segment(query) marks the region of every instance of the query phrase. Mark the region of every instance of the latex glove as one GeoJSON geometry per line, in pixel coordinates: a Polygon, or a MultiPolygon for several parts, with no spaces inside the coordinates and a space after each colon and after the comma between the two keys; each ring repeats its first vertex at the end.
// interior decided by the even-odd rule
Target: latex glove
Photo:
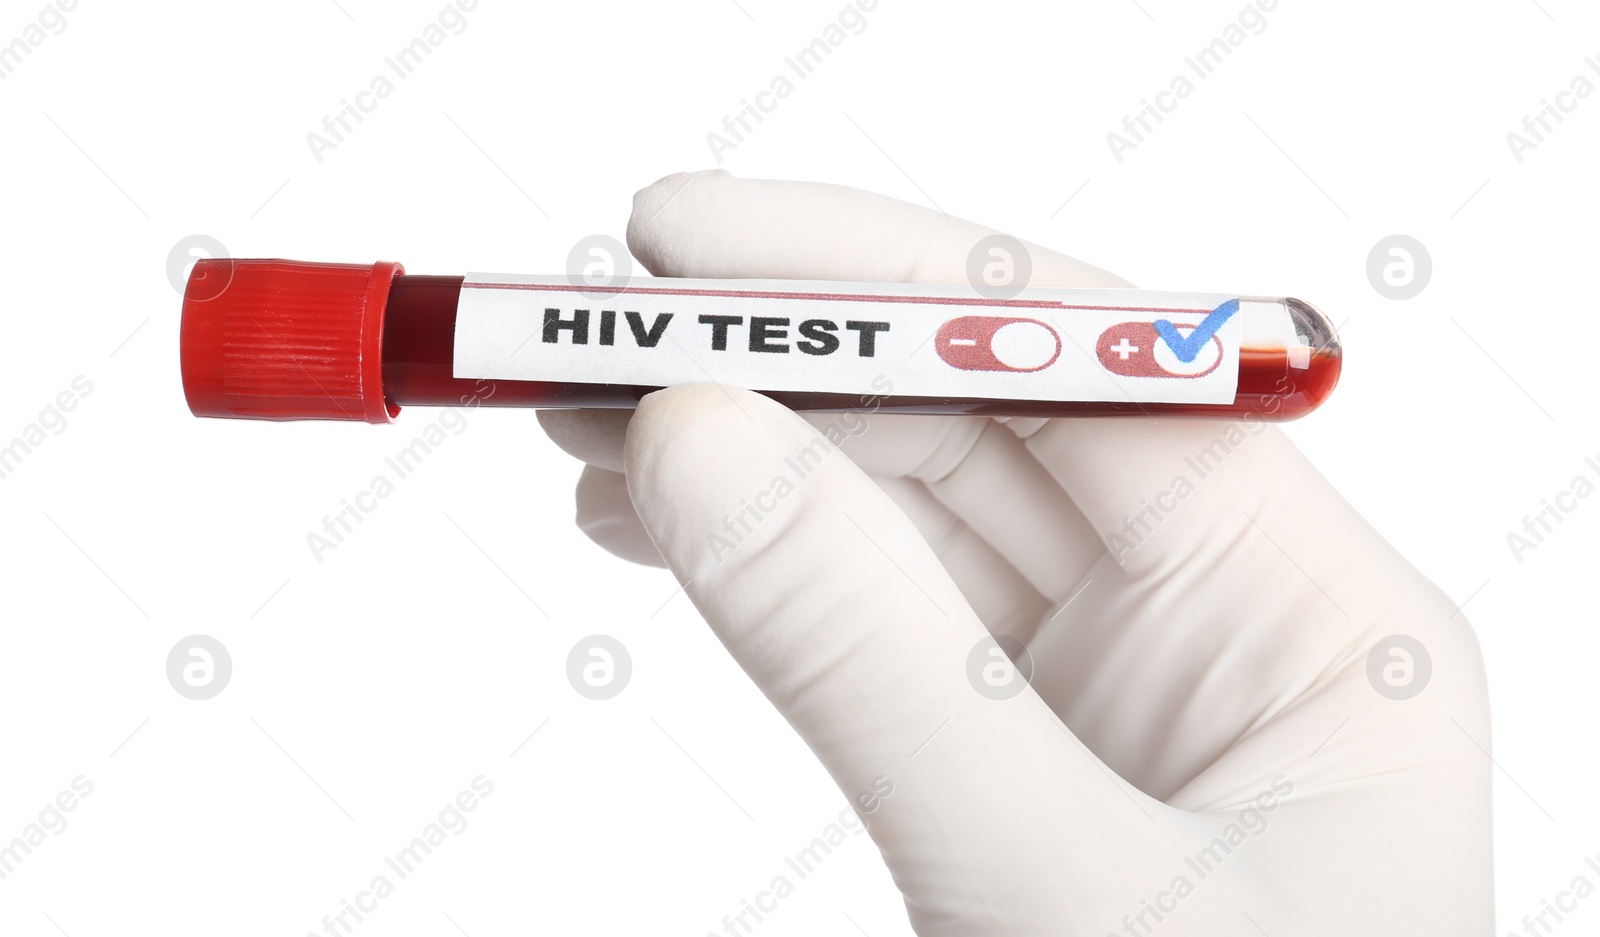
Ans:
{"type": "MultiPolygon", "coordinates": [[[[1488,716],[1480,650],[1458,608],[1393,550],[1274,427],[1195,420],[1126,418],[998,421],[976,418],[794,413],[747,391],[702,384],[650,394],[635,413],[543,412],[540,420],[560,446],[590,463],[578,487],[579,522],[599,543],[631,561],[665,563],[741,666],[807,742],[851,801],[891,783],[866,819],[920,935],[1488,935],[1493,927],[1488,716]],[[1025,641],[1033,663],[1032,687],[1007,700],[988,699],[969,679],[969,658],[987,628],[1025,641]],[[1397,632],[1419,639],[1432,661],[1422,694],[1397,702],[1369,681],[1368,651],[1397,632]],[[853,420],[867,426],[801,481],[784,461],[853,420]],[[729,551],[711,539],[762,493],[770,506],[729,551]],[[1236,443],[1202,479],[1192,462],[1219,438],[1236,443]],[[1133,550],[1127,520],[1156,502],[1176,508],[1147,515],[1133,550]],[[793,480],[793,491],[777,496],[777,477],[793,480]],[[1113,556],[1106,534],[1123,535],[1113,556]]],[[[880,196],[827,185],[742,180],[713,172],[668,177],[636,195],[629,248],[656,275],[963,283],[969,250],[991,230],[880,196]]],[[[1033,285],[1126,286],[1085,264],[1035,247],[1033,285]]],[[[1394,682],[1405,683],[1404,658],[1381,654],[1394,682]]]]}

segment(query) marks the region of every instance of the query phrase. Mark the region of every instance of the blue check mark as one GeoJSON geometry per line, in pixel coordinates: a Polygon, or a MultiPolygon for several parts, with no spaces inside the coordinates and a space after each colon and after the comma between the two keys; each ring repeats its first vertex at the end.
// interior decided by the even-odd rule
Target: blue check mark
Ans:
{"type": "Polygon", "coordinates": [[[1166,319],[1156,320],[1152,327],[1171,349],[1179,361],[1187,364],[1194,361],[1203,347],[1210,342],[1215,333],[1239,310],[1239,300],[1233,299],[1222,303],[1186,336],[1180,334],[1175,326],[1166,319]]]}

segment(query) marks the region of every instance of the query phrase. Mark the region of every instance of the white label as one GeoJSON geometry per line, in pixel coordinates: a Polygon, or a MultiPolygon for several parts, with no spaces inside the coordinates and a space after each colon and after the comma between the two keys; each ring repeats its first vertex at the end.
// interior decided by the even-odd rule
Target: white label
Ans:
{"type": "Polygon", "coordinates": [[[865,394],[904,397],[1227,404],[1235,399],[1239,363],[1238,296],[1093,289],[1027,289],[1010,299],[982,299],[968,287],[809,281],[634,278],[622,289],[602,293],[562,278],[468,274],[457,309],[453,374],[455,378],[655,386],[716,382],[760,391],[865,394]]]}

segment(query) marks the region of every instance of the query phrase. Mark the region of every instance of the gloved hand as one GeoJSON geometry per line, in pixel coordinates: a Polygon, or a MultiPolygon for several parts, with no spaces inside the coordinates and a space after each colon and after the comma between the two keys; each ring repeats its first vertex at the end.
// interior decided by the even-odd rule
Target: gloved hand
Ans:
{"type": "MultiPolygon", "coordinates": [[[[588,463],[577,488],[579,525],[619,557],[669,567],[728,650],[811,747],[851,802],[889,783],[893,796],[873,801],[868,823],[920,935],[1256,935],[1490,935],[1493,926],[1488,715],[1480,649],[1457,606],[1397,554],[1274,427],[1254,422],[1132,418],[1020,420],[854,413],[799,415],[746,390],[699,384],[650,394],[635,412],[543,411],[540,420],[557,444],[588,463]],[[1031,659],[1031,686],[1015,684],[989,633],[1020,639],[1031,659]],[[806,450],[829,453],[802,479],[785,459],[806,450]]],[[[629,248],[654,275],[962,283],[970,249],[991,230],[880,196],[828,185],[743,180],[713,172],[670,176],[636,194],[629,248]]],[[[1127,286],[1116,277],[1042,248],[1030,247],[1034,286],[1127,286]]]]}

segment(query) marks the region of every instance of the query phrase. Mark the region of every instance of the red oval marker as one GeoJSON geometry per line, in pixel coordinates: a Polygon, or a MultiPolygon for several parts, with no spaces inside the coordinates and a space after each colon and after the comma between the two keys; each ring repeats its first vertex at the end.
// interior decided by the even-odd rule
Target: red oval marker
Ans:
{"type": "Polygon", "coordinates": [[[962,370],[1028,372],[1041,370],[1056,362],[1062,349],[1061,337],[1046,323],[1032,318],[976,316],[961,316],[943,324],[935,336],[935,347],[941,359],[951,366],[962,370]]]}
{"type": "MultiPolygon", "coordinates": [[[[1120,323],[1107,329],[1099,336],[1096,346],[1097,357],[1106,369],[1118,375],[1142,377],[1175,377],[1188,378],[1201,377],[1214,371],[1221,363],[1224,350],[1219,337],[1213,335],[1214,355],[1209,367],[1187,373],[1164,368],[1157,357],[1157,345],[1163,341],[1151,323],[1142,321],[1120,323]]],[[[1177,326],[1181,329],[1192,329],[1194,326],[1177,326]]]]}

